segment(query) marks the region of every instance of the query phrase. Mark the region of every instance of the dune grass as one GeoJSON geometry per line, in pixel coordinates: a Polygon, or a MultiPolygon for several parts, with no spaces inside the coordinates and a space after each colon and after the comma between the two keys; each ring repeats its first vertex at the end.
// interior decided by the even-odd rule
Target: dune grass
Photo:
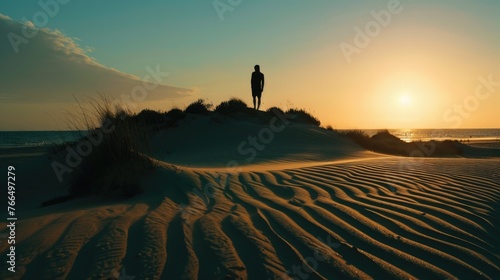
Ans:
{"type": "Polygon", "coordinates": [[[216,112],[222,114],[229,114],[237,112],[244,111],[248,108],[247,104],[242,100],[238,98],[231,98],[230,100],[221,102],[220,104],[216,106],[215,111],[216,112]]]}
{"type": "Polygon", "coordinates": [[[357,144],[367,149],[371,149],[370,138],[363,130],[333,130],[335,131],[339,134],[350,139],[357,144]]]}
{"type": "MultiPolygon", "coordinates": [[[[257,111],[250,108],[248,106],[244,101],[238,98],[231,98],[230,100],[222,102],[212,110],[213,105],[204,99],[198,99],[187,106],[183,113],[187,114],[210,115],[213,113],[217,113],[222,115],[240,118],[244,117],[250,120],[257,122],[264,120],[268,121],[274,117],[276,113],[283,115],[287,114],[293,116],[292,122],[297,123],[308,124],[316,126],[320,126],[321,123],[319,119],[304,109],[296,108],[291,108],[285,111],[278,107],[272,107],[263,112],[257,111]]],[[[216,118],[218,117],[214,116],[212,117],[216,118]]]]}
{"type": "MultiPolygon", "coordinates": [[[[255,114],[242,99],[233,98],[220,104],[212,111],[212,105],[207,100],[199,99],[191,103],[183,110],[174,108],[167,112],[162,112],[146,109],[134,114],[122,106],[117,105],[108,98],[103,97],[79,105],[79,115],[73,114],[69,120],[77,131],[83,128],[86,132],[80,141],[64,144],[54,149],[55,153],[68,153],[68,151],[80,151],[83,155],[74,154],[82,159],[71,172],[69,190],[69,195],[59,196],[43,203],[43,205],[49,205],[86,195],[98,195],[111,196],[118,195],[131,196],[141,192],[139,177],[147,170],[152,167],[152,163],[144,153],[148,148],[148,142],[152,134],[159,130],[174,126],[188,114],[196,114],[207,115],[217,113],[229,115],[236,113],[242,113],[251,119],[255,114]],[[98,143],[89,144],[89,138],[97,139],[98,143]]],[[[299,115],[299,122],[318,124],[315,118],[303,110],[292,109],[285,112],[299,115]]],[[[279,112],[285,114],[282,109],[276,108],[279,112]]]]}
{"type": "Polygon", "coordinates": [[[204,99],[199,99],[195,101],[188,105],[184,111],[184,113],[191,114],[198,114],[205,115],[209,114],[210,110],[213,106],[212,104],[208,103],[208,101],[204,99]]]}
{"type": "Polygon", "coordinates": [[[88,101],[85,105],[80,104],[81,116],[72,118],[72,125],[85,128],[87,132],[81,140],[75,143],[68,143],[66,150],[69,154],[73,150],[74,156],[80,159],[77,165],[71,173],[69,192],[72,197],[84,196],[93,194],[109,196],[116,195],[132,196],[142,191],[137,178],[145,171],[152,167],[150,160],[142,154],[147,149],[149,134],[160,125],[159,113],[151,110],[145,110],[135,116],[124,107],[112,103],[110,99],[101,96],[101,99],[88,101]]]}
{"type": "Polygon", "coordinates": [[[182,109],[174,108],[166,113],[165,113],[165,120],[169,126],[173,126],[174,125],[180,120],[185,118],[185,114],[182,109]]]}
{"type": "Polygon", "coordinates": [[[321,123],[319,119],[304,109],[295,108],[291,108],[285,111],[279,107],[270,107],[266,112],[270,114],[275,114],[276,112],[282,115],[288,114],[293,116],[292,122],[307,124],[310,124],[316,126],[320,126],[321,123]]]}
{"type": "Polygon", "coordinates": [[[276,107],[271,107],[266,110],[267,113],[272,113],[277,112],[283,115],[284,114],[286,113],[279,107],[274,106],[276,107]]]}
{"type": "Polygon", "coordinates": [[[296,122],[314,125],[315,126],[320,126],[321,124],[320,120],[304,109],[294,108],[290,108],[292,109],[288,109],[285,113],[288,114],[293,115],[295,116],[294,121],[296,122]]]}

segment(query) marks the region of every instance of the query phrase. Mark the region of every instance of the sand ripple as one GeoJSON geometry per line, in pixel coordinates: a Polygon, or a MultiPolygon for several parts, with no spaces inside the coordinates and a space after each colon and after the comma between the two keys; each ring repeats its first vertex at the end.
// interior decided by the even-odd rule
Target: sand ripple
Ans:
{"type": "MultiPolygon", "coordinates": [[[[182,169],[175,171],[164,170],[159,172],[156,185],[147,193],[126,203],[52,214],[19,221],[18,270],[15,277],[2,270],[2,276],[17,279],[128,279],[127,275],[140,279],[433,279],[441,278],[482,279],[498,279],[500,272],[500,190],[499,160],[447,159],[424,159],[418,160],[385,157],[377,160],[335,163],[268,171],[262,170],[228,174],[221,170],[182,169]]],[[[6,254],[7,246],[3,243],[0,248],[6,254]]]]}

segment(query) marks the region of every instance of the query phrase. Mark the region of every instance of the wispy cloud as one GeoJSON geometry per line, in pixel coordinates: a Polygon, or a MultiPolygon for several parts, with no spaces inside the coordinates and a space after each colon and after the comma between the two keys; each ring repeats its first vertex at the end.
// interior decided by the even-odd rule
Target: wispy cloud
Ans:
{"type": "MultiPolygon", "coordinates": [[[[103,65],[90,56],[91,48],[81,48],[74,38],[70,38],[59,31],[46,28],[37,29],[31,22],[20,22],[0,14],[0,101],[15,103],[30,103],[69,102],[74,101],[74,97],[85,97],[94,96],[98,93],[104,93],[118,98],[122,95],[129,94],[134,87],[143,85],[145,79],[149,84],[159,83],[149,91],[145,101],[160,100],[185,96],[191,94],[194,90],[166,85],[154,79],[154,74],[148,78],[140,78],[103,65]],[[36,36],[25,37],[22,32],[36,32],[36,36]]],[[[158,67],[151,66],[152,71],[158,70],[158,67]]],[[[160,69],[165,72],[168,69],[160,69]]]]}

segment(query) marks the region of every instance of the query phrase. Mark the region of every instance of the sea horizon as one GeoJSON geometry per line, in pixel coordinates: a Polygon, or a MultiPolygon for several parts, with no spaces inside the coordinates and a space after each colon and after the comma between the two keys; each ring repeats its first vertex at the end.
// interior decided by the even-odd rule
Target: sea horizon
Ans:
{"type": "MultiPolygon", "coordinates": [[[[409,142],[414,141],[447,140],[470,141],[500,141],[500,128],[487,128],[483,129],[477,128],[462,128],[458,129],[354,129],[364,131],[367,135],[371,136],[382,130],[387,130],[392,134],[404,141],[409,142]]],[[[35,130],[33,131],[0,131],[0,148],[38,147],[56,145],[79,140],[87,131],[67,130],[35,130]]],[[[335,129],[339,131],[347,131],[353,129],[335,129]]]]}

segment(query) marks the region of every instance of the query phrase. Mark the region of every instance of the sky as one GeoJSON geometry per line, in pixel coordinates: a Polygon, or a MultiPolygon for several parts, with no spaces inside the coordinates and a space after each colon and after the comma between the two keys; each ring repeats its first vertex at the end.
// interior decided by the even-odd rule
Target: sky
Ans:
{"type": "Polygon", "coordinates": [[[148,108],[163,111],[176,107],[182,108],[201,97],[216,105],[232,97],[238,97],[251,104],[250,78],[254,64],[259,64],[266,80],[261,109],[277,106],[287,109],[293,107],[306,109],[320,119],[322,124],[341,129],[452,128],[500,128],[500,2],[496,0],[469,1],[455,0],[428,1],[424,0],[361,0],[357,1],[323,0],[306,1],[292,0],[138,1],[98,0],[8,0],[0,2],[0,130],[68,130],[70,115],[78,111],[78,105],[103,95],[125,103],[134,110],[148,108]]]}

